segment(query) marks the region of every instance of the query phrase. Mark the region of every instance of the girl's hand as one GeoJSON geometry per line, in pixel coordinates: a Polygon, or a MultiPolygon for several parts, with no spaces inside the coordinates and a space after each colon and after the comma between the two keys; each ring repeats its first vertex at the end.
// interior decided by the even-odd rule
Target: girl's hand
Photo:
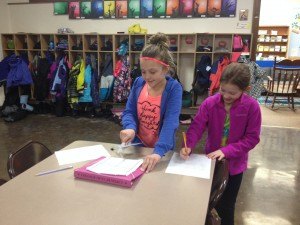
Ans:
{"type": "Polygon", "coordinates": [[[180,151],[180,157],[185,160],[187,160],[188,159],[191,152],[191,148],[187,148],[183,147],[180,151]]]}
{"type": "Polygon", "coordinates": [[[120,131],[120,135],[121,143],[123,143],[127,144],[127,143],[132,141],[134,139],[135,135],[135,131],[132,129],[125,129],[120,131]]]}
{"type": "Polygon", "coordinates": [[[208,158],[213,159],[218,159],[219,161],[223,159],[225,157],[224,153],[220,150],[218,150],[213,152],[212,152],[207,155],[208,158]]]}
{"type": "Polygon", "coordinates": [[[150,172],[160,160],[161,158],[161,156],[157,154],[152,154],[147,156],[146,156],[142,165],[142,171],[146,171],[146,173],[150,172]]]}

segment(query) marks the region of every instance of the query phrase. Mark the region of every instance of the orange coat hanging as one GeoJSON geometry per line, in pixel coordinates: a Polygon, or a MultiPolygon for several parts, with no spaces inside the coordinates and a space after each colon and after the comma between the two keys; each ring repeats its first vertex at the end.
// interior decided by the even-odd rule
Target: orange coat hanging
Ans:
{"type": "Polygon", "coordinates": [[[226,56],[219,58],[218,63],[218,67],[216,72],[214,73],[212,72],[210,76],[211,85],[210,86],[209,93],[210,97],[212,95],[219,90],[220,85],[220,81],[222,73],[226,67],[226,66],[230,64],[230,61],[228,57],[226,56]]]}

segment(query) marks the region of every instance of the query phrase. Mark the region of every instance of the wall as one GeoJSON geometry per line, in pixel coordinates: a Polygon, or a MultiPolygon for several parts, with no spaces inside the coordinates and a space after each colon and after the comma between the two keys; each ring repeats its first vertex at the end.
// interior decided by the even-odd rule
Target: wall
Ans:
{"type": "Polygon", "coordinates": [[[12,32],[55,33],[59,27],[68,27],[77,33],[97,32],[100,33],[115,33],[119,31],[124,31],[126,32],[129,26],[135,23],[140,23],[142,27],[148,28],[148,33],[162,32],[169,33],[216,32],[219,33],[232,33],[236,32],[243,33],[250,33],[251,31],[253,0],[238,0],[237,13],[238,15],[239,9],[249,9],[249,21],[250,26],[245,29],[238,29],[236,28],[238,21],[238,16],[234,18],[215,18],[195,19],[197,18],[189,19],[146,19],[130,19],[118,20],[114,19],[90,20],[69,20],[67,16],[53,16],[53,4],[32,4],[10,5],[9,9],[11,17],[11,24],[12,32]]]}
{"type": "Polygon", "coordinates": [[[260,20],[259,22],[261,26],[280,25],[290,25],[292,20],[294,19],[295,13],[295,9],[300,8],[300,1],[298,0],[283,0],[285,1],[279,0],[261,0],[260,20]]]}
{"type": "MultiPolygon", "coordinates": [[[[0,33],[6,33],[11,32],[10,27],[11,27],[10,22],[9,10],[9,6],[6,3],[6,1],[2,0],[0,2],[0,33]]],[[[1,87],[0,88],[0,106],[3,104],[4,100],[4,90],[3,86],[1,87]]],[[[2,45],[0,44],[0,61],[3,59],[2,50],[2,45]]],[[[2,43],[1,40],[1,35],[0,37],[0,42],[1,44],[2,43]]]]}
{"type": "MultiPolygon", "coordinates": [[[[11,32],[10,16],[9,13],[9,7],[6,3],[6,1],[1,0],[0,3],[0,33],[4,33],[11,32]]],[[[0,45],[0,60],[2,60],[2,45],[0,45]]],[[[1,38],[0,36],[0,40],[1,42],[1,38]]]]}
{"type": "Polygon", "coordinates": [[[11,25],[10,22],[9,7],[6,3],[5,1],[0,1],[0,30],[1,34],[3,32],[9,32],[10,30],[11,25]]]}
{"type": "MultiPolygon", "coordinates": [[[[58,28],[63,27],[67,27],[71,29],[76,33],[84,33],[95,32],[105,34],[113,34],[119,31],[122,31],[127,33],[128,27],[135,23],[140,23],[143,28],[147,28],[149,33],[163,32],[168,33],[201,33],[205,32],[218,33],[251,33],[252,13],[254,0],[238,0],[237,9],[237,16],[233,18],[202,18],[180,19],[124,19],[118,20],[114,19],[90,20],[69,20],[68,16],[66,15],[57,16],[53,15],[53,3],[37,4],[19,4],[9,5],[8,9],[10,16],[10,28],[13,33],[19,32],[42,33],[56,33],[58,28]],[[239,22],[238,14],[240,9],[248,9],[249,11],[248,19],[246,28],[240,29],[236,27],[239,22]]],[[[184,62],[182,62],[184,66],[180,72],[185,77],[180,77],[186,90],[190,90],[193,79],[193,68],[184,62]]],[[[18,1],[23,2],[28,0],[6,0],[9,1],[18,1]]],[[[189,59],[189,62],[193,62],[193,59],[189,59]]]]}

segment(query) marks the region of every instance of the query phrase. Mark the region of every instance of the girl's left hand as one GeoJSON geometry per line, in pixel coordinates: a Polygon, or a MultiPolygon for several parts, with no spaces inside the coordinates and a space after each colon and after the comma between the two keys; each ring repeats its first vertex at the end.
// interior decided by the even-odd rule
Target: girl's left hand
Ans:
{"type": "Polygon", "coordinates": [[[220,150],[218,150],[213,152],[212,152],[207,155],[208,158],[213,159],[218,159],[219,161],[223,159],[225,157],[224,153],[220,150]]]}
{"type": "Polygon", "coordinates": [[[157,154],[153,154],[146,156],[142,165],[142,170],[145,171],[146,171],[146,173],[150,172],[160,160],[161,158],[161,156],[157,154]]]}

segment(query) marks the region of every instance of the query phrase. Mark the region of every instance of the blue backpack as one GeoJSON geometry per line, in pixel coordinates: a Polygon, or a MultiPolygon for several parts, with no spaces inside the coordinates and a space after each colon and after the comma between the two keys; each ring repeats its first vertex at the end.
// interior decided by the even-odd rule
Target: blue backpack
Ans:
{"type": "Polygon", "coordinates": [[[197,64],[195,68],[195,73],[194,80],[192,85],[193,89],[193,92],[197,95],[201,95],[206,94],[210,85],[210,81],[211,65],[211,58],[207,55],[203,55],[200,60],[197,64]]]}

